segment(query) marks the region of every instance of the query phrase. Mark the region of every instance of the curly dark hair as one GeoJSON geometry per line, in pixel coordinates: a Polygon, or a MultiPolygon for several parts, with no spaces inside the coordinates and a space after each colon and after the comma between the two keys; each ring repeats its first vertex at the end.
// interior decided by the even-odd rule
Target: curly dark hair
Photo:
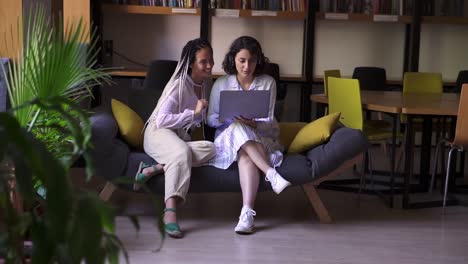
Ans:
{"type": "Polygon", "coordinates": [[[179,62],[182,66],[176,74],[177,77],[180,77],[181,74],[184,69],[187,69],[187,74],[190,75],[191,73],[191,69],[189,66],[195,61],[196,57],[196,53],[200,50],[204,48],[208,48],[212,51],[210,52],[213,53],[213,50],[211,45],[207,40],[199,38],[188,41],[186,44],[183,48],[179,62]]]}
{"type": "Polygon", "coordinates": [[[241,49],[247,49],[251,55],[257,57],[257,62],[255,70],[253,74],[254,76],[258,76],[264,72],[265,65],[269,62],[268,58],[264,56],[261,46],[258,41],[254,38],[249,36],[241,36],[232,42],[229,50],[225,56],[223,61],[222,66],[225,72],[230,75],[233,74],[237,74],[235,62],[235,57],[241,49]]]}

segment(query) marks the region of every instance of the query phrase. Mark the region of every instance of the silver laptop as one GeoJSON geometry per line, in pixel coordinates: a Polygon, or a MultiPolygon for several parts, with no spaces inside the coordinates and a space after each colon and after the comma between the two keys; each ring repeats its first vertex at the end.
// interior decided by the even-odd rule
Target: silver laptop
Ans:
{"type": "Polygon", "coordinates": [[[235,117],[239,117],[242,116],[246,118],[264,118],[268,117],[270,102],[270,91],[260,91],[256,90],[250,91],[232,91],[228,90],[226,91],[221,91],[220,96],[219,119],[224,120],[235,117]]]}

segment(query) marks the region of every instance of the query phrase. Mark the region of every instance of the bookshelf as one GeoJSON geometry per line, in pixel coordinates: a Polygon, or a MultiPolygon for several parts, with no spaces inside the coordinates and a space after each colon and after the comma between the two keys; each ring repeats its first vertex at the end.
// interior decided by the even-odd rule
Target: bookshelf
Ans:
{"type": "Polygon", "coordinates": [[[422,21],[420,21],[424,24],[459,24],[464,25],[468,24],[468,17],[452,16],[422,16],[422,21]]]}
{"type": "MultiPolygon", "coordinates": [[[[203,13],[203,7],[199,8],[191,8],[187,9],[158,6],[148,6],[142,5],[102,3],[100,6],[103,18],[101,25],[103,34],[102,39],[113,39],[117,37],[117,33],[113,35],[106,32],[106,21],[110,15],[114,17],[108,24],[126,31],[130,29],[114,24],[122,19],[134,19],[148,22],[136,23],[139,27],[134,30],[143,32],[145,30],[140,28],[149,23],[150,19],[137,17],[139,15],[156,15],[151,20],[159,22],[151,24],[165,25],[172,24],[172,22],[162,21],[169,19],[160,17],[171,16],[176,16],[179,21],[179,15],[193,15],[199,17],[186,24],[191,25],[198,22],[200,23],[200,32],[199,37],[204,37],[210,40],[216,53],[218,50],[220,54],[215,54],[216,66],[220,66],[222,58],[228,46],[237,34],[232,34],[220,45],[216,44],[218,38],[210,38],[210,35],[219,36],[214,32],[218,21],[228,19],[227,24],[235,24],[239,23],[248,28],[255,27],[258,29],[258,24],[273,24],[275,28],[283,27],[285,32],[291,32],[290,25],[296,28],[294,37],[299,36],[303,38],[305,33],[303,32],[304,22],[307,18],[307,14],[306,10],[298,11],[262,10],[238,9],[208,9],[208,12],[203,13]],[[297,30],[298,25],[301,29],[298,34],[297,30]],[[249,21],[249,25],[245,25],[245,21],[249,21]]],[[[299,54],[296,54],[295,71],[290,72],[286,71],[281,77],[282,81],[303,82],[306,78],[303,69],[303,51],[299,54]]],[[[130,66],[124,66],[125,69],[121,69],[112,71],[112,75],[118,77],[145,77],[144,69],[135,70],[130,66]]],[[[123,45],[127,47],[126,52],[130,54],[145,48],[138,48],[134,46],[128,49],[128,45],[123,45]]],[[[148,57],[156,58],[177,60],[177,56],[165,57],[159,57],[152,54],[148,57]]],[[[223,74],[221,69],[216,69],[213,74],[218,75],[223,74]]],[[[114,43],[114,47],[118,50],[119,44],[114,43]]],[[[178,23],[178,27],[184,27],[182,23],[178,23]]],[[[299,45],[302,51],[303,40],[299,45]]],[[[251,35],[258,38],[254,31],[251,35]]],[[[133,39],[133,33],[130,33],[130,39],[133,39]]],[[[287,42],[283,41],[283,45],[289,45],[287,42]]],[[[177,54],[181,49],[175,49],[177,54]]],[[[290,69],[289,64],[284,67],[290,69]]],[[[260,37],[259,41],[264,45],[260,37]]],[[[194,35],[192,38],[198,37],[194,35]]],[[[185,41],[179,41],[185,43],[185,41]]]]}
{"type": "Polygon", "coordinates": [[[97,0],[100,13],[100,22],[99,24],[102,40],[112,40],[114,53],[112,66],[119,68],[119,70],[113,71],[112,75],[118,77],[134,77],[141,78],[145,76],[146,67],[143,65],[148,63],[153,59],[162,59],[177,60],[180,52],[187,41],[201,35],[201,17],[203,12],[201,8],[185,8],[157,6],[150,6],[130,4],[114,4],[97,0]],[[119,53],[139,63],[135,64],[128,62],[115,54],[119,53]]]}
{"type": "MultiPolygon", "coordinates": [[[[189,38],[202,37],[209,39],[215,49],[215,75],[221,74],[220,63],[229,45],[236,36],[247,34],[256,37],[265,49],[265,54],[273,61],[280,64],[282,81],[298,83],[305,86],[320,82],[323,68],[338,67],[344,62],[349,72],[357,65],[379,66],[388,69],[391,84],[400,83],[404,71],[430,70],[439,71],[450,78],[445,82],[451,82],[456,69],[460,70],[468,66],[458,61],[461,56],[457,56],[455,66],[448,66],[453,60],[453,54],[437,53],[439,48],[453,52],[464,52],[460,45],[446,44],[441,40],[437,47],[432,44],[437,35],[444,36],[454,29],[465,36],[468,17],[446,14],[442,16],[436,14],[441,12],[427,13],[427,2],[439,3],[441,1],[403,0],[391,0],[392,8],[367,11],[324,9],[320,6],[325,2],[347,2],[336,0],[310,0],[305,10],[297,11],[236,9],[230,8],[208,8],[212,1],[202,1],[200,6],[181,13],[175,12],[169,7],[143,6],[133,4],[117,5],[96,0],[99,4],[104,27],[102,39],[113,39],[125,36],[124,45],[114,44],[115,48],[123,48],[129,57],[143,61],[155,58],[176,60],[182,46],[189,38]],[[430,58],[435,52],[441,63],[439,68],[424,66],[436,64],[430,58]],[[353,37],[347,33],[359,33],[352,39],[336,39],[337,34],[353,37]],[[119,21],[125,19],[135,20],[130,27],[119,21]],[[404,8],[395,8],[396,1],[404,4],[404,8]],[[138,42],[138,36],[149,35],[143,40],[138,42]],[[271,31],[279,37],[271,37],[267,33],[271,31]],[[159,27],[168,28],[164,31],[154,30],[159,27]],[[281,53],[292,56],[274,57],[281,53]],[[106,25],[107,16],[114,16],[106,25]],[[108,28],[113,28],[113,33],[106,32],[108,28]],[[174,37],[176,30],[179,37],[174,37]],[[450,76],[446,71],[453,72],[450,76]],[[150,39],[150,35],[157,36],[150,39]]],[[[134,77],[143,78],[146,70],[128,66],[127,69],[113,72],[114,76],[134,77]]],[[[451,41],[465,42],[466,37],[459,37],[454,33],[450,35],[451,41]]],[[[382,7],[387,0],[378,0],[382,7]]],[[[465,15],[468,4],[464,4],[465,15]]],[[[350,75],[345,70],[343,75],[350,75]]],[[[304,87],[303,92],[308,93],[304,87]]]]}
{"type": "Polygon", "coordinates": [[[152,6],[134,5],[112,4],[102,4],[102,12],[108,12],[124,14],[136,14],[159,15],[190,15],[201,16],[201,8],[179,8],[160,6],[152,6]]]}
{"type": "MultiPolygon", "coordinates": [[[[317,26],[315,30],[317,37],[316,50],[314,54],[315,66],[314,79],[320,80],[324,68],[339,68],[340,64],[336,62],[332,63],[327,62],[322,50],[339,50],[335,43],[330,42],[331,37],[323,31],[330,30],[338,34],[346,34],[350,31],[357,32],[357,38],[367,38],[366,43],[373,43],[367,46],[371,52],[361,56],[368,56],[375,52],[375,46],[381,46],[378,39],[385,38],[379,31],[385,31],[387,35],[395,35],[387,41],[387,48],[382,47],[385,51],[380,61],[366,60],[360,57],[356,57],[351,49],[339,54],[355,62],[354,67],[358,64],[382,67],[390,70],[389,79],[397,83],[401,81],[403,72],[410,71],[431,71],[442,72],[445,84],[452,84],[459,70],[468,68],[468,63],[461,59],[464,48],[461,46],[468,41],[468,26],[468,1],[464,0],[445,1],[441,0],[373,0],[369,2],[379,3],[380,9],[375,9],[376,6],[364,7],[368,9],[355,12],[356,6],[340,6],[340,1],[330,0],[319,0],[320,4],[317,14],[317,26]],[[362,28],[368,28],[369,35],[362,34],[362,28]],[[399,25],[389,26],[384,26],[376,24],[393,24],[399,25]],[[394,59],[396,55],[400,65],[396,65],[394,59]],[[389,59],[387,52],[394,53],[389,59]],[[399,39],[400,42],[394,42],[393,39],[399,39]],[[321,43],[324,36],[327,40],[321,43]],[[387,5],[387,9],[381,9],[387,5]]],[[[359,50],[360,46],[356,40],[352,39],[346,44],[353,45],[359,50]]],[[[351,75],[352,67],[345,62],[343,66],[348,66],[346,75],[351,75]]],[[[350,1],[356,3],[361,1],[350,1]]]]}
{"type": "Polygon", "coordinates": [[[338,20],[351,21],[362,22],[385,23],[394,23],[411,24],[411,16],[405,15],[391,15],[379,14],[375,15],[358,13],[337,13],[317,12],[315,17],[319,20],[338,20]]]}

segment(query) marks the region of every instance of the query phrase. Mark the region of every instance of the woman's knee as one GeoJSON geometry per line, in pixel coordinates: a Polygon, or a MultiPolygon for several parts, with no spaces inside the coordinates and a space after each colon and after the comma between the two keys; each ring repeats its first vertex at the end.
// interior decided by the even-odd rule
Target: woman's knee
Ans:
{"type": "Polygon", "coordinates": [[[241,149],[245,149],[243,150],[250,148],[257,148],[258,144],[259,145],[261,146],[262,145],[258,142],[254,140],[249,140],[245,142],[241,147],[241,149]]]}
{"type": "Polygon", "coordinates": [[[244,150],[240,149],[238,152],[238,164],[241,166],[253,166],[254,164],[251,158],[250,157],[244,150]]]}
{"type": "Polygon", "coordinates": [[[192,158],[192,153],[190,148],[186,145],[183,145],[179,146],[173,150],[172,154],[174,158],[178,163],[183,162],[191,162],[192,158]]]}

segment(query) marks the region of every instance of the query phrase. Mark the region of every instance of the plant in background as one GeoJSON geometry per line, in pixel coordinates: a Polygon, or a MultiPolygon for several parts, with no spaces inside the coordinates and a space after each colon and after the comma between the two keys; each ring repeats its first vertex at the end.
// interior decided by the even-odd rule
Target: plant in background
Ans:
{"type": "Polygon", "coordinates": [[[28,233],[33,244],[32,263],[101,263],[118,263],[121,243],[115,235],[114,211],[95,195],[87,192],[74,192],[68,175],[70,166],[78,157],[83,157],[87,160],[86,167],[88,175],[92,175],[92,166],[88,151],[90,146],[90,126],[88,117],[71,101],[62,97],[43,99],[36,99],[23,107],[37,106],[44,110],[57,113],[65,122],[64,132],[70,135],[72,150],[68,160],[59,161],[49,152],[43,143],[39,141],[29,132],[22,128],[17,120],[9,113],[0,113],[0,163],[10,159],[15,169],[14,173],[0,173],[0,204],[2,211],[4,226],[0,226],[0,247],[3,251],[7,263],[23,263],[24,257],[22,242],[28,233]],[[45,214],[39,214],[34,210],[35,196],[33,181],[35,177],[39,179],[47,190],[47,197],[45,201],[45,214]],[[15,190],[19,193],[23,200],[24,211],[15,211],[10,195],[12,179],[16,182],[15,190]],[[70,114],[71,109],[79,117],[77,118],[70,114]]]}
{"type": "Polygon", "coordinates": [[[110,76],[101,69],[95,69],[97,62],[96,57],[99,50],[95,50],[97,39],[93,33],[90,42],[86,45],[89,32],[83,25],[82,20],[76,25],[72,23],[63,29],[60,21],[58,29],[52,25],[43,7],[38,4],[34,13],[30,12],[27,28],[23,50],[19,53],[16,61],[10,65],[9,77],[7,83],[10,100],[12,108],[17,108],[14,114],[22,126],[32,126],[37,118],[41,118],[41,108],[30,105],[26,107],[18,108],[35,98],[47,98],[63,96],[79,103],[91,95],[91,86],[100,85],[104,82],[109,82],[110,76]]]}
{"type": "MultiPolygon", "coordinates": [[[[49,113],[39,106],[26,103],[36,98],[44,99],[62,96],[78,103],[91,96],[91,87],[110,81],[110,76],[101,69],[96,69],[96,57],[98,52],[95,48],[98,39],[92,34],[90,43],[86,44],[89,33],[83,25],[82,20],[77,24],[67,25],[64,31],[60,20],[58,28],[53,25],[50,18],[46,16],[45,8],[41,5],[37,5],[29,14],[29,20],[22,25],[27,25],[24,44],[15,61],[9,65],[9,75],[7,79],[8,93],[13,112],[21,126],[26,127],[40,140],[44,142],[49,150],[59,159],[68,159],[71,145],[69,141],[69,135],[63,133],[64,120],[56,113],[49,113]]],[[[38,179],[34,184],[40,193],[45,193],[38,179]]],[[[23,31],[19,30],[18,34],[23,31]]]]}
{"type": "Polygon", "coordinates": [[[86,161],[86,173],[88,180],[93,174],[93,165],[89,152],[91,132],[87,113],[80,109],[77,104],[91,95],[90,88],[103,82],[108,82],[111,78],[101,69],[95,69],[96,61],[95,38],[91,38],[90,44],[86,45],[87,33],[81,22],[67,26],[65,32],[61,26],[57,28],[52,26],[43,6],[33,8],[27,23],[24,45],[14,62],[10,64],[7,85],[12,108],[6,113],[0,113],[0,165],[5,164],[14,169],[7,173],[0,171],[0,205],[2,220],[0,224],[0,250],[7,263],[24,263],[23,239],[29,239],[33,242],[32,263],[118,263],[121,244],[115,234],[114,211],[95,195],[85,191],[73,192],[69,176],[69,169],[79,157],[86,161]],[[47,191],[43,214],[39,214],[34,208],[37,198],[34,186],[39,182],[47,191]],[[15,210],[9,193],[15,190],[22,198],[23,211],[15,210]],[[15,186],[10,185],[12,181],[16,182],[15,186]]]}

